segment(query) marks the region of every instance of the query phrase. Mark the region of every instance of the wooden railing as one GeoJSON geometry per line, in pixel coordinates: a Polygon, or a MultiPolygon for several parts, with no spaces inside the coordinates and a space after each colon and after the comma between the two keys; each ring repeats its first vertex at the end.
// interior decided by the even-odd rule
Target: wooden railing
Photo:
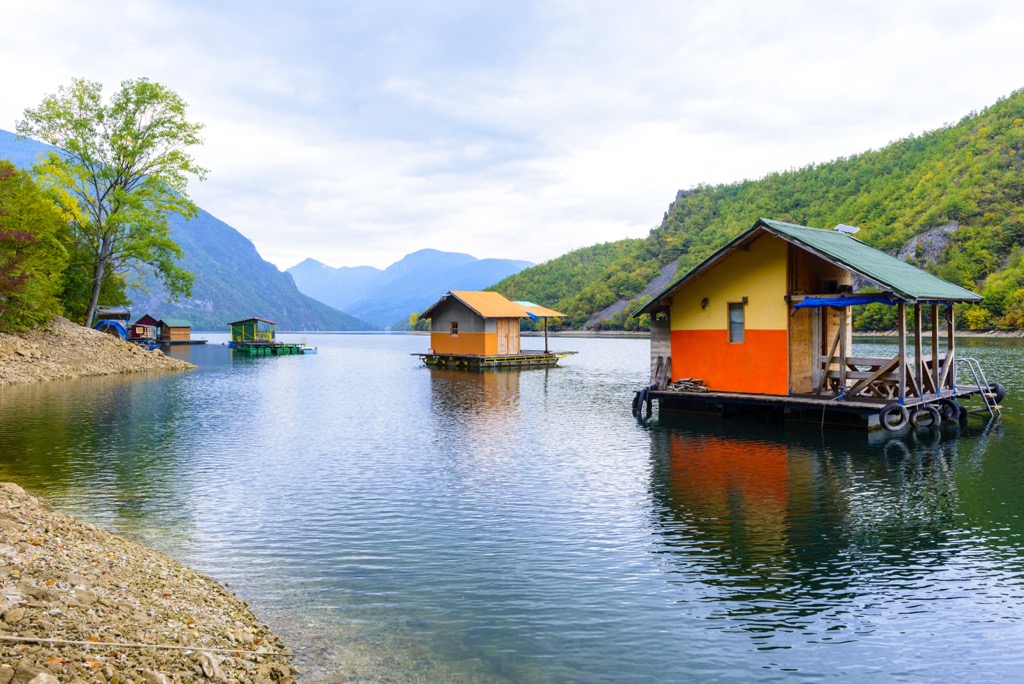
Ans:
{"type": "MultiPolygon", "coordinates": [[[[847,357],[842,363],[837,357],[820,356],[819,361],[817,392],[850,397],[860,396],[887,399],[894,399],[900,396],[901,375],[900,358],[847,357]]],[[[951,370],[954,365],[944,357],[938,358],[938,369],[930,356],[922,358],[920,368],[910,357],[904,357],[903,369],[905,388],[904,397],[918,397],[941,394],[937,389],[952,386],[951,370]]]]}

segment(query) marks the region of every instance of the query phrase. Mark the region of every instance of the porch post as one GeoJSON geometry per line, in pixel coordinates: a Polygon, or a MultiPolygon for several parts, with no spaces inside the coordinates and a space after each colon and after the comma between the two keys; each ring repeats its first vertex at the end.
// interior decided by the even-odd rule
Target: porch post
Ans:
{"type": "Polygon", "coordinates": [[[948,302],[946,306],[947,332],[947,351],[945,364],[946,368],[944,375],[946,385],[952,388],[956,384],[955,361],[955,310],[953,302],[948,302]]]}
{"type": "Polygon", "coordinates": [[[938,317],[939,307],[938,303],[931,304],[932,330],[932,338],[931,345],[933,386],[937,395],[941,395],[941,378],[939,352],[939,322],[938,317]]]}
{"type": "Polygon", "coordinates": [[[904,403],[906,392],[906,376],[907,372],[906,363],[906,330],[905,303],[901,301],[897,304],[898,314],[898,397],[900,405],[904,403]]]}
{"type": "Polygon", "coordinates": [[[915,302],[914,307],[915,333],[915,371],[914,376],[920,393],[924,393],[924,368],[922,336],[922,309],[920,303],[915,302]]]}
{"type": "Polygon", "coordinates": [[[847,370],[847,343],[846,345],[848,313],[849,308],[844,306],[840,308],[840,314],[839,333],[840,337],[839,376],[839,388],[841,394],[846,391],[847,370]]]}

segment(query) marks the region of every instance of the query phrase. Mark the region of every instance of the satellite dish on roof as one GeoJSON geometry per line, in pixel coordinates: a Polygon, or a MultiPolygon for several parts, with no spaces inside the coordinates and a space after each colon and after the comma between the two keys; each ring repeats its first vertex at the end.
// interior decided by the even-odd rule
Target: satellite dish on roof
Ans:
{"type": "Polygon", "coordinates": [[[857,233],[860,229],[856,227],[844,224],[839,224],[833,229],[837,231],[848,234],[853,234],[857,233]]]}

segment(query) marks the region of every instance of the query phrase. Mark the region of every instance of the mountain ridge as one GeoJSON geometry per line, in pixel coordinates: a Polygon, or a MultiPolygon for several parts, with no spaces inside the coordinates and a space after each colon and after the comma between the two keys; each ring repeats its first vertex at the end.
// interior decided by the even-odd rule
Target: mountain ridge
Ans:
{"type": "Polygon", "coordinates": [[[300,291],[327,304],[344,309],[353,315],[379,326],[394,329],[404,329],[411,313],[422,311],[449,290],[478,290],[490,286],[511,274],[532,266],[531,262],[492,258],[478,259],[469,254],[426,248],[409,254],[382,270],[367,266],[333,268],[314,259],[308,258],[286,270],[294,279],[300,291]]]}

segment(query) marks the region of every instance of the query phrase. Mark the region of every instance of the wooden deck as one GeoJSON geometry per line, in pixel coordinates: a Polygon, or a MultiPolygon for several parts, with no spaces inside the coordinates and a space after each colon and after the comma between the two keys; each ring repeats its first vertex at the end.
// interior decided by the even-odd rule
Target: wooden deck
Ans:
{"type": "Polygon", "coordinates": [[[427,366],[442,368],[449,368],[475,370],[488,369],[507,369],[556,366],[560,359],[578,353],[574,351],[539,351],[523,350],[517,354],[491,355],[461,355],[457,354],[415,353],[427,366]]]}

